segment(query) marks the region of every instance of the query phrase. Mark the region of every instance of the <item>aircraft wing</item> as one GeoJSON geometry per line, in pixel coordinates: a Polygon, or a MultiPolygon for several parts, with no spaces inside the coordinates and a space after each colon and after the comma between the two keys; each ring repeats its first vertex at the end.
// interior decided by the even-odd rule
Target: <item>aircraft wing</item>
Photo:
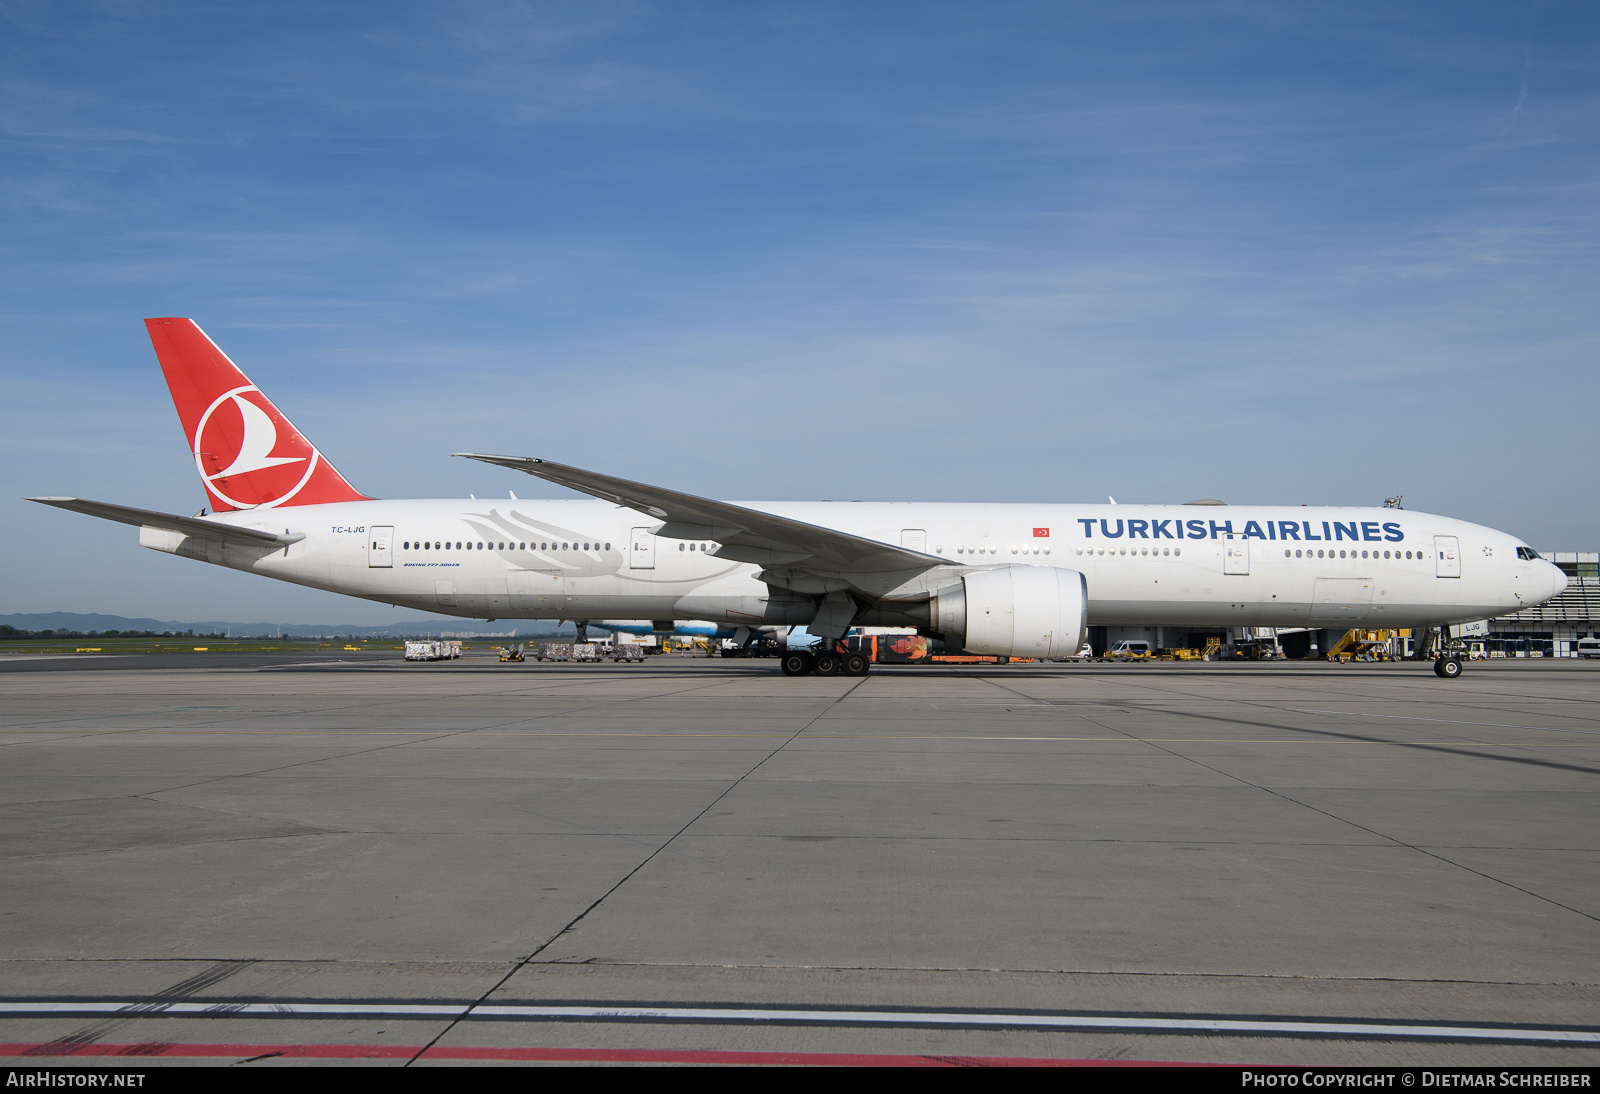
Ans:
{"type": "Polygon", "coordinates": [[[719,545],[716,556],[768,566],[792,566],[825,571],[878,572],[926,568],[947,564],[947,560],[882,542],[752,509],[643,484],[541,459],[469,453],[452,454],[514,469],[645,514],[665,522],[656,533],[669,538],[715,540],[719,545]]]}
{"type": "Polygon", "coordinates": [[[69,497],[36,497],[24,499],[130,525],[154,527],[178,532],[186,535],[226,541],[253,546],[285,547],[306,538],[303,532],[276,534],[264,530],[237,526],[196,517],[187,517],[69,497]]]}

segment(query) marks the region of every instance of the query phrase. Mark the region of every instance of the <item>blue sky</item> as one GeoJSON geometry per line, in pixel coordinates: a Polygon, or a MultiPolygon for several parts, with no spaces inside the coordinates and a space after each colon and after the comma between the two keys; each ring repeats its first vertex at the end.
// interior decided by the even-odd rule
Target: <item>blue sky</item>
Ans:
{"type": "Polygon", "coordinates": [[[396,612],[140,551],[130,530],[9,499],[65,493],[189,513],[204,503],[140,318],[182,314],[196,319],[362,490],[391,497],[550,493],[523,476],[447,458],[461,448],[546,456],[726,498],[1157,501],[1372,504],[1401,491],[1408,506],[1484,522],[1549,548],[1595,549],[1600,108],[1600,16],[1590,4],[1381,4],[212,4],[0,2],[0,506],[0,612],[70,610],[175,618],[387,622],[396,612]]]}

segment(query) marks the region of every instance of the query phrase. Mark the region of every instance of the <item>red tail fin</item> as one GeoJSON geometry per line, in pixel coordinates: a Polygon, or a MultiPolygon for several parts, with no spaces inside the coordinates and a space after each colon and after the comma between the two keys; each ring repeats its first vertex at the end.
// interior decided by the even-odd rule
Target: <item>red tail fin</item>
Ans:
{"type": "Polygon", "coordinates": [[[205,487],[216,511],[365,500],[191,320],[184,318],[152,318],[145,322],[205,487]]]}

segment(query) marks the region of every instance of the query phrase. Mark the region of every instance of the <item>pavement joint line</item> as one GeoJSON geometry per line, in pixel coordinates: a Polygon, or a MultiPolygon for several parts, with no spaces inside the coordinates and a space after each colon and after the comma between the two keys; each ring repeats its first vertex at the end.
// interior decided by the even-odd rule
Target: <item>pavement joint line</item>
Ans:
{"type": "MultiPolygon", "coordinates": [[[[1441,745],[1428,742],[1400,739],[1388,739],[1302,727],[1286,726],[1274,723],[1260,722],[1225,715],[1191,711],[1186,716],[1197,719],[1247,725],[1289,733],[1297,733],[1360,742],[1386,744],[1401,748],[1410,748],[1446,753],[1451,755],[1546,767],[1592,775],[1600,775],[1600,768],[1533,758],[1504,755],[1488,755],[1457,745],[1441,745]]],[[[1110,732],[1117,732],[1112,726],[1102,726],[1110,732]]]]}
{"type": "Polygon", "coordinates": [[[1290,711],[1322,715],[1333,715],[1391,720],[1399,720],[1499,728],[1509,728],[1561,733],[1579,733],[1600,735],[1600,730],[1573,729],[1471,721],[1465,720],[1430,718],[1416,716],[1308,709],[1304,708],[1279,708],[1290,711]]]}
{"type": "MultiPolygon", "coordinates": [[[[1285,792],[1262,786],[1191,757],[1182,757],[1208,770],[1309,810],[1414,851],[1420,854],[1557,907],[1595,922],[1600,922],[1600,917],[1451,859],[1442,854],[1359,823],[1298,799],[1285,792]]],[[[1176,756],[1182,755],[1169,749],[1162,749],[1176,756]]],[[[1115,732],[1112,727],[1106,726],[1107,731],[1115,732]]],[[[1392,742],[1403,746],[1408,742],[1392,742]]],[[[1516,761],[1542,763],[1546,761],[1516,761]]],[[[1549,765],[1564,767],[1569,765],[1549,765]]]]}
{"type": "MultiPolygon", "coordinates": [[[[1381,848],[1395,851],[1416,850],[1459,866],[1429,849],[1458,851],[1506,851],[1560,853],[1596,853],[1600,847],[1419,844],[1412,847],[1375,832],[1371,840],[1262,840],[1097,838],[1061,836],[950,836],[911,834],[848,834],[804,837],[834,842],[865,841],[882,844],[908,844],[927,843],[1004,845],[1008,844],[1111,845],[1128,847],[1241,848],[1381,848]]],[[[311,839],[327,836],[369,837],[391,835],[384,831],[329,829],[310,832],[227,838],[176,843],[143,843],[18,854],[0,854],[0,862],[22,862],[116,854],[134,851],[203,847],[237,843],[311,839]]],[[[644,844],[646,833],[595,831],[534,830],[482,832],[486,835],[555,836],[571,839],[608,839],[644,844]]],[[[777,833],[737,834],[711,833],[690,838],[707,841],[769,841],[795,838],[777,833]]],[[[460,832],[409,831],[410,836],[460,836],[460,832]]],[[[587,962],[549,961],[550,965],[581,965],[587,962]]]]}
{"type": "MultiPolygon", "coordinates": [[[[45,722],[31,723],[25,722],[8,724],[0,731],[0,735],[18,732],[51,733],[49,729],[36,727],[47,726],[61,722],[103,720],[134,717],[152,717],[177,714],[194,709],[181,707],[158,711],[148,711],[133,715],[115,714],[55,719],[45,722]]],[[[199,729],[193,730],[157,726],[76,733],[65,731],[65,735],[52,739],[57,741],[154,732],[183,733],[228,732],[199,729]]],[[[319,715],[331,710],[371,710],[370,705],[358,703],[343,703],[325,707],[295,708],[289,711],[255,712],[269,716],[281,716],[287,712],[298,716],[319,715]]],[[[196,720],[201,724],[207,721],[232,720],[223,716],[214,715],[210,718],[196,720]]],[[[236,707],[208,709],[236,710],[236,707]]]]}
{"type": "Polygon", "coordinates": [[[1397,844],[1476,876],[1503,886],[1595,922],[1600,922],[1600,916],[1590,913],[1496,876],[1454,860],[1439,852],[1381,832],[1318,807],[1298,800],[1286,792],[1262,787],[1265,792],[1377,836],[1392,840],[1397,844]]]}
{"type": "MultiPolygon", "coordinates": [[[[1403,847],[1407,847],[1415,852],[1518,892],[1596,922],[1600,922],[1600,917],[1451,859],[1444,855],[1382,832],[1297,799],[1287,793],[1265,787],[1197,759],[1164,747],[1153,741],[1147,741],[1160,750],[1176,757],[1187,760],[1207,770],[1322,815],[1403,847]]],[[[1113,727],[1094,721],[1109,732],[1119,732],[1113,727]]],[[[1396,741],[1388,743],[1404,746],[1412,743],[1396,741]]],[[[1518,761],[1546,764],[1546,761],[1518,761]]],[[[1143,740],[1130,733],[1130,739],[1143,740]]],[[[1323,731],[1306,730],[1315,733],[1323,731]]],[[[1549,765],[1564,767],[1569,765],[1549,765]]]]}
{"type": "MultiPolygon", "coordinates": [[[[1350,984],[1444,985],[1482,987],[1587,988],[1600,987],[1600,982],[1354,975],[1261,972],[1257,971],[1155,971],[1144,969],[1089,968],[1035,968],[1002,966],[864,965],[648,961],[638,960],[602,962],[554,960],[536,963],[540,967],[602,968],[611,969],[769,970],[832,973],[980,973],[1006,976],[1095,977],[1237,981],[1275,981],[1350,984]]],[[[204,956],[157,957],[0,957],[0,965],[166,965],[235,963],[261,966],[370,967],[418,966],[423,967],[506,966],[506,960],[408,959],[360,959],[283,957],[247,958],[204,956]]],[[[30,1000],[19,996],[0,997],[0,1003],[24,1003],[30,1000]]],[[[64,999],[55,995],[38,1001],[60,1003],[64,999]]],[[[88,1001],[105,1002],[103,995],[88,1001]]]]}
{"type": "Polygon", "coordinates": [[[905,1010],[869,1008],[805,1008],[615,1004],[594,1005],[468,1002],[440,1003],[259,1001],[92,1000],[0,1001],[0,1017],[116,1016],[122,1018],[240,1018],[263,1017],[339,1020],[373,1018],[452,1019],[451,1025],[418,1053],[418,1058],[461,1021],[549,1021],[619,1023],[659,1022],[717,1025],[789,1024],[828,1027],[865,1027],[1019,1028],[1060,1031],[1129,1031],[1207,1035],[1383,1038],[1387,1039],[1554,1043],[1600,1047],[1600,1028],[1567,1028],[1522,1024],[1471,1025],[1441,1022],[1149,1014],[905,1010]]]}
{"type": "MultiPolygon", "coordinates": [[[[444,731],[418,739],[392,742],[368,748],[271,767],[202,779],[197,781],[164,788],[139,796],[157,800],[154,795],[189,789],[231,779],[259,777],[314,764],[348,759],[400,747],[473,734],[489,727],[481,727],[444,731]]],[[[508,725],[551,717],[568,716],[585,707],[581,704],[574,708],[527,717],[523,716],[499,725],[508,725]]],[[[701,685],[697,687],[679,688],[673,694],[704,689],[713,685],[701,685]]],[[[620,702],[633,702],[639,699],[627,699],[620,702]]],[[[602,704],[618,700],[602,700],[602,704]]],[[[347,704],[351,707],[357,707],[361,704],[347,704]]],[[[149,730],[134,731],[145,734],[149,730]]]]}
{"type": "MultiPolygon", "coordinates": [[[[476,1005],[481,1005],[526,967],[542,952],[570,931],[705,815],[765,763],[865,684],[870,677],[862,677],[826,705],[809,721],[726,787],[700,811],[590,904],[524,958],[519,961],[496,983],[483,993],[476,1005]]],[[[463,1019],[458,1017],[431,1039],[405,1066],[410,1066],[449,1033],[463,1019]]]]}
{"type": "MultiPolygon", "coordinates": [[[[1443,977],[1418,977],[1265,972],[1257,971],[1154,971],[1146,969],[1082,968],[1034,968],[1001,966],[873,965],[850,965],[647,961],[641,960],[620,960],[601,963],[554,960],[538,963],[540,967],[558,967],[622,969],[769,970],[832,973],[981,973],[1001,976],[1176,979],[1207,981],[1278,981],[1302,983],[1436,985],[1484,987],[1593,988],[1600,984],[1583,981],[1486,980],[1443,977]]],[[[126,959],[107,958],[87,958],[75,960],[115,963],[126,959]]],[[[143,958],[138,961],[200,960],[204,958],[184,959],[143,958]]],[[[28,958],[11,960],[52,961],[57,959],[28,958]]]]}
{"type": "MultiPolygon", "coordinates": [[[[458,1046],[429,1049],[428,1062],[455,1061],[720,1066],[848,1067],[1048,1067],[1217,1066],[1160,1060],[965,1055],[694,1049],[646,1049],[501,1046],[458,1046]]],[[[161,1057],[217,1060],[230,1058],[235,1066],[276,1059],[325,1060],[369,1060],[410,1058],[417,1046],[362,1044],[216,1044],[194,1043],[122,1044],[97,1042],[70,1046],[70,1057],[161,1057]]],[[[0,1043],[0,1057],[44,1058],[49,1045],[0,1043]]]]}
{"type": "MultiPolygon", "coordinates": [[[[1408,739],[1355,738],[1346,740],[1307,740],[1300,738],[1231,737],[1227,738],[1115,736],[1100,737],[1033,735],[911,734],[828,734],[808,734],[808,740],[906,740],[931,741],[1105,743],[1131,740],[1181,744],[1189,743],[1276,744],[1312,747],[1412,745],[1416,744],[1453,745],[1465,743],[1485,747],[1531,748],[1600,748],[1600,742],[1483,741],[1467,737],[1408,739]]],[[[261,736],[272,738],[357,736],[420,738],[395,744],[425,744],[431,741],[469,735],[484,737],[534,737],[588,739],[696,739],[765,740],[786,738],[787,734],[670,732],[642,733],[543,731],[513,731],[470,728],[451,731],[334,730],[139,730],[134,733],[165,733],[172,736],[261,736]]],[[[32,743],[54,744],[71,738],[55,737],[32,743]]],[[[367,754],[365,750],[333,756],[328,759],[367,754]]]]}
{"type": "MultiPolygon", "coordinates": [[[[1385,717],[1424,721],[1453,722],[1455,720],[1413,718],[1406,716],[1365,715],[1354,712],[1316,711],[1302,708],[1288,708],[1274,703],[1258,700],[1222,700],[1254,710],[1289,711],[1300,713],[1336,714],[1362,717],[1385,717]]],[[[1483,747],[1509,747],[1524,749],[1547,746],[1530,743],[1490,742],[1473,741],[1469,738],[1459,738],[1448,742],[1420,741],[1385,741],[1380,743],[1402,745],[1442,747],[1443,751],[1457,751],[1447,746],[1466,744],[1471,744],[1483,747]]],[[[1454,724],[1470,724],[1506,728],[1540,730],[1544,727],[1469,722],[1461,721],[1454,724]]],[[[1156,688],[1153,683],[1146,682],[1147,687],[1175,700],[1181,700],[1182,694],[1168,688],[1156,688]]],[[[1552,764],[1534,759],[1521,761],[1542,765],[1584,771],[1588,769],[1565,764],[1552,764]]],[[[1202,712],[1192,709],[1178,712],[1197,717],[1209,717],[1202,712]]],[[[1550,730],[1554,732],[1567,732],[1590,733],[1596,731],[1576,730],[1550,730]]],[[[1385,682],[1398,684],[1404,682],[1391,679],[1385,682]]],[[[1037,702],[1051,703],[1051,700],[1033,699],[1037,702]]],[[[1313,730],[1290,730],[1297,732],[1320,732],[1313,730]]],[[[1219,715],[1211,715],[1225,720],[1234,721],[1219,715]]],[[[1289,727],[1276,726],[1271,728],[1285,729],[1289,727]]],[[[1358,740],[1373,740],[1369,738],[1354,738],[1358,740]]],[[[1585,702],[1595,702],[1595,700],[1581,700],[1585,702]]],[[[1474,755],[1469,750],[1466,755],[1474,755]]],[[[1517,763],[1515,758],[1507,757],[1517,763]]],[[[1166,710],[1159,713],[1171,713],[1166,710]]]]}

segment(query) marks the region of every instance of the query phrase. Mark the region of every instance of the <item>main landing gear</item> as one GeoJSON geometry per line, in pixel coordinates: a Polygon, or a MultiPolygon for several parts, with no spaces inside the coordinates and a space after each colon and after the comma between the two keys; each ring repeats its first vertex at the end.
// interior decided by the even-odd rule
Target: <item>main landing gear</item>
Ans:
{"type": "Polygon", "coordinates": [[[1445,679],[1455,679],[1461,676],[1463,671],[1463,660],[1457,656],[1441,657],[1435,661],[1434,670],[1436,675],[1445,679]]]}
{"type": "Polygon", "coordinates": [[[813,672],[818,675],[829,676],[842,674],[849,676],[866,676],[870,670],[870,661],[860,653],[824,650],[814,653],[802,650],[790,650],[783,655],[780,662],[783,673],[787,676],[802,676],[813,672]]]}

